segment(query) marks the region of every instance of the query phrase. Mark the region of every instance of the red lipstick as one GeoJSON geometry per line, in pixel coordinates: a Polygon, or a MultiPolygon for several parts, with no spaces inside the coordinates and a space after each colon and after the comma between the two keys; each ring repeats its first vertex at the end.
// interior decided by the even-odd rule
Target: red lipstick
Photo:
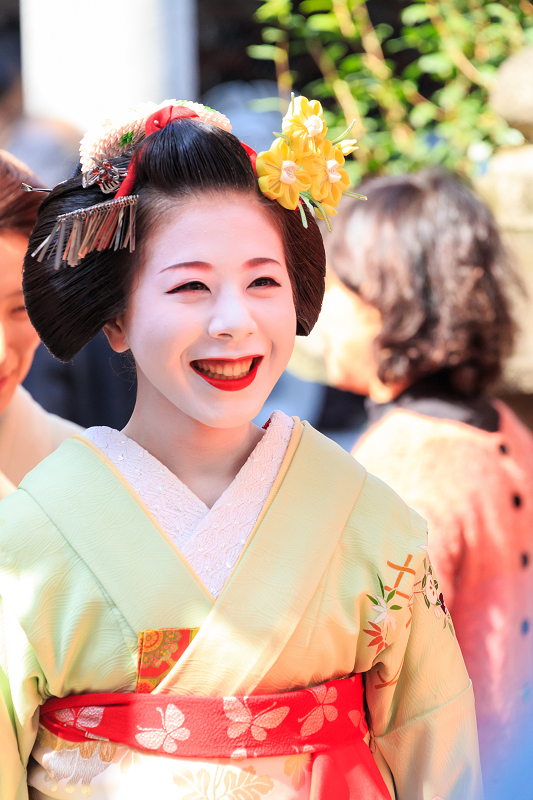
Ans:
{"type": "Polygon", "coordinates": [[[206,374],[195,367],[195,363],[191,361],[191,366],[197,374],[203,378],[208,383],[214,387],[223,391],[238,391],[247,388],[254,380],[257,374],[258,368],[262,360],[263,356],[254,356],[252,366],[248,374],[240,378],[231,378],[219,379],[206,374]]]}

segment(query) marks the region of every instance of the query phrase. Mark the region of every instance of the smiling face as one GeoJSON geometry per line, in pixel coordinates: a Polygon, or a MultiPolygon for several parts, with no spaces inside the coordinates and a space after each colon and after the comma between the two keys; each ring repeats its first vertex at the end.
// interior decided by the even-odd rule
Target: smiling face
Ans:
{"type": "Polygon", "coordinates": [[[252,196],[202,196],[187,201],[168,214],[167,222],[156,229],[145,245],[142,267],[135,281],[126,313],[105,328],[112,347],[119,351],[131,349],[138,371],[138,400],[153,413],[178,413],[210,427],[227,428],[242,425],[255,417],[288,363],[294,344],[296,328],[296,316],[291,285],[285,262],[281,237],[252,196]]]}
{"type": "Polygon", "coordinates": [[[18,233],[7,231],[0,231],[0,415],[6,410],[18,385],[24,380],[31,366],[34,354],[39,342],[39,337],[30,322],[25,308],[22,287],[22,265],[27,246],[27,238],[18,233]]]}

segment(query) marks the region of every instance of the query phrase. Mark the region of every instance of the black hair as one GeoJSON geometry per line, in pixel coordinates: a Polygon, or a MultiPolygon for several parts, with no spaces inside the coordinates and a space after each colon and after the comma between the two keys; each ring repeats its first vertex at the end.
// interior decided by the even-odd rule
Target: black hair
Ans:
{"type": "Polygon", "coordinates": [[[83,189],[80,166],[73,178],[57,186],[41,205],[24,263],[23,287],[29,316],[45,345],[59,360],[68,361],[97,334],[104,324],[124,311],[142,255],[144,242],[168,209],[177,203],[202,193],[234,192],[249,195],[259,202],[281,235],[293,291],[297,320],[297,335],[307,335],[314,325],[320,311],[324,291],[325,255],[321,234],[315,219],[307,212],[308,228],[304,230],[298,210],[290,211],[261,195],[248,153],[235,136],[213,125],[190,119],[180,119],[170,123],[144,140],[127,156],[111,159],[115,166],[127,167],[133,157],[136,162],[136,182],[132,193],[139,194],[137,218],[137,245],[133,254],[125,250],[92,251],[75,267],[62,266],[56,271],[52,252],[41,263],[31,255],[50,233],[58,216],[77,209],[90,207],[111,197],[103,195],[97,184],[83,189]]]}

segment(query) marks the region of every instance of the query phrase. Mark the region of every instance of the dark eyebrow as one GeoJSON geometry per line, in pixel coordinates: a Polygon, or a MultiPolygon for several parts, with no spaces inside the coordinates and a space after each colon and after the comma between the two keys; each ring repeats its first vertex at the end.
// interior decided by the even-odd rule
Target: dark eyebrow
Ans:
{"type": "Polygon", "coordinates": [[[186,262],[182,262],[175,264],[169,266],[160,271],[161,273],[172,269],[192,267],[203,269],[211,268],[212,265],[207,262],[199,261],[188,261],[186,262]]]}
{"type": "Polygon", "coordinates": [[[263,264],[270,263],[275,264],[281,267],[282,266],[279,261],[269,257],[257,257],[249,260],[245,262],[245,266],[252,268],[263,264]]]}
{"type": "MultiPolygon", "coordinates": [[[[160,271],[160,273],[173,269],[192,267],[202,269],[208,269],[212,267],[211,263],[200,261],[187,261],[171,265],[160,271]]],[[[247,260],[244,265],[248,268],[252,268],[269,263],[275,264],[281,267],[282,265],[275,259],[268,257],[257,257],[247,260]]]]}

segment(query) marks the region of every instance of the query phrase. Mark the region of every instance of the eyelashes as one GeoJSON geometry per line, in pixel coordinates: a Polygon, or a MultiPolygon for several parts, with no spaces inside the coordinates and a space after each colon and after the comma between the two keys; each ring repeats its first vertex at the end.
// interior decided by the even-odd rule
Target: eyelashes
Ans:
{"type": "MultiPolygon", "coordinates": [[[[200,281],[190,281],[180,285],[166,292],[166,294],[173,294],[189,292],[210,291],[206,284],[200,281]]],[[[256,279],[252,282],[248,288],[277,287],[282,285],[273,278],[264,276],[256,279]]]]}
{"type": "Polygon", "coordinates": [[[260,277],[253,281],[249,286],[256,286],[260,287],[265,286],[274,286],[278,287],[281,285],[277,281],[270,277],[260,277]]]}
{"type": "Polygon", "coordinates": [[[169,290],[166,294],[173,294],[188,291],[199,291],[204,290],[209,291],[207,286],[203,283],[199,281],[191,281],[186,283],[169,290]]]}

